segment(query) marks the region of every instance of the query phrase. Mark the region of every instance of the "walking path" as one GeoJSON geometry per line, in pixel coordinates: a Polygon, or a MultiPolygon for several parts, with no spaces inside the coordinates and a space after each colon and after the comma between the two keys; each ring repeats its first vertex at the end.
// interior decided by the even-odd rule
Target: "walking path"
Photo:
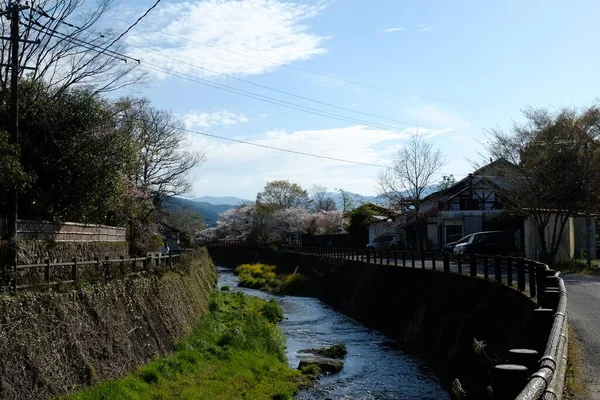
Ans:
{"type": "Polygon", "coordinates": [[[562,276],[566,286],[568,298],[568,319],[575,332],[575,334],[582,346],[585,378],[584,383],[588,390],[591,400],[600,400],[600,276],[594,275],[567,274],[562,276]]]}

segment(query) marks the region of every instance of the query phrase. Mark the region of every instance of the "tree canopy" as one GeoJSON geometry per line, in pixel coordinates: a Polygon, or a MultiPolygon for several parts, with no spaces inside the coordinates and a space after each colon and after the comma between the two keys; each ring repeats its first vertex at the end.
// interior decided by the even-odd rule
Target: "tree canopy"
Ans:
{"type": "Polygon", "coordinates": [[[523,112],[527,122],[520,124],[515,123],[510,131],[492,130],[490,134],[491,141],[488,150],[491,155],[506,161],[498,164],[499,190],[508,205],[530,220],[537,230],[541,249],[540,256],[542,260],[551,263],[557,256],[566,224],[571,216],[586,209],[585,197],[587,190],[594,200],[600,192],[600,178],[598,170],[590,167],[599,161],[600,154],[597,141],[600,131],[600,113],[598,107],[594,106],[583,110],[563,109],[552,111],[542,108],[528,108],[523,112]]]}

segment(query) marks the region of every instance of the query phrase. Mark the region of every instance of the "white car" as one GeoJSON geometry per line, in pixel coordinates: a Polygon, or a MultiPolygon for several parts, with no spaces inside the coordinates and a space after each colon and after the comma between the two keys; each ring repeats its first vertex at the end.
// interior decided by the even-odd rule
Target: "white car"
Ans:
{"type": "Polygon", "coordinates": [[[373,242],[367,244],[366,246],[367,250],[372,251],[376,251],[389,249],[397,245],[397,239],[395,234],[386,234],[375,238],[373,242]]]}

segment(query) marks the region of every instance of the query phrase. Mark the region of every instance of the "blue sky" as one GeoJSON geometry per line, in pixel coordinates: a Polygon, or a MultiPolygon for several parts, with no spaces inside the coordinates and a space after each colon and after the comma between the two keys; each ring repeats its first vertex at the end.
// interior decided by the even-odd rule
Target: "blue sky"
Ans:
{"type": "MultiPolygon", "coordinates": [[[[289,2],[281,0],[215,0],[179,2],[163,0],[151,14],[125,38],[131,55],[142,59],[142,67],[150,65],[151,83],[136,93],[148,97],[156,107],[170,110],[184,120],[188,128],[215,135],[293,150],[378,165],[389,165],[392,156],[415,131],[431,139],[449,160],[437,177],[451,173],[460,178],[473,169],[471,161],[480,161],[487,128],[509,128],[512,120],[520,120],[520,110],[528,105],[554,107],[591,105],[600,92],[597,73],[600,56],[598,50],[600,1],[454,1],[346,0],[289,2]],[[191,81],[198,78],[360,121],[343,121],[287,108],[213,88],[191,81]],[[300,99],[242,82],[235,78],[382,118],[376,118],[300,99]],[[359,85],[318,75],[328,75],[363,83],[359,85]],[[172,72],[185,74],[187,79],[171,76],[172,72]]],[[[380,168],[300,156],[192,134],[188,135],[188,148],[205,151],[208,160],[191,174],[194,182],[191,197],[231,195],[252,199],[270,179],[288,179],[309,189],[314,183],[368,195],[377,194],[376,181],[380,168]]],[[[119,14],[109,22],[117,31],[124,29],[155,1],[121,3],[119,14]]]]}

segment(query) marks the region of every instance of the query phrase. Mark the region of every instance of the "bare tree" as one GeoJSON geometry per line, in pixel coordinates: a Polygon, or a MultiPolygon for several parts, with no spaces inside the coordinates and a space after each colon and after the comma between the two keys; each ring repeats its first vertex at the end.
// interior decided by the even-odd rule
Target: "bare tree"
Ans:
{"type": "Polygon", "coordinates": [[[342,212],[347,212],[353,210],[355,207],[354,201],[350,192],[340,188],[336,189],[335,190],[339,192],[342,199],[342,212]]]}
{"type": "Polygon", "coordinates": [[[337,209],[335,201],[330,195],[327,191],[326,187],[318,185],[313,185],[311,192],[313,203],[313,207],[315,212],[324,211],[333,211],[337,209]]]}
{"type": "Polygon", "coordinates": [[[192,188],[188,175],[191,170],[205,160],[205,153],[195,150],[189,150],[182,130],[183,126],[171,113],[151,107],[147,100],[122,99],[116,103],[116,118],[118,127],[129,133],[138,148],[138,161],[132,177],[137,186],[146,189],[151,193],[155,206],[162,204],[167,198],[187,193],[192,188]]]}
{"type": "Polygon", "coordinates": [[[503,159],[507,162],[498,164],[498,174],[502,177],[498,189],[506,204],[531,221],[536,230],[541,250],[539,256],[542,261],[552,263],[558,254],[562,240],[564,230],[570,217],[586,209],[585,198],[586,191],[591,194],[598,193],[599,186],[598,172],[589,167],[598,163],[597,139],[600,131],[600,109],[595,106],[580,112],[572,109],[564,109],[553,112],[543,108],[529,108],[524,111],[527,122],[523,124],[514,124],[510,131],[493,130],[489,132],[490,140],[487,150],[492,157],[503,159]]]}
{"type": "Polygon", "coordinates": [[[445,158],[439,150],[435,149],[433,143],[428,141],[421,135],[414,135],[405,146],[395,154],[390,167],[379,175],[378,181],[380,196],[388,201],[392,207],[401,210],[411,209],[415,216],[419,216],[421,201],[428,186],[433,183],[434,174],[445,164],[445,158]]]}
{"type": "MultiPolygon", "coordinates": [[[[91,86],[96,93],[112,91],[144,80],[144,73],[131,73],[139,65],[136,60],[121,53],[125,47],[114,40],[119,37],[113,30],[100,28],[100,20],[114,5],[114,0],[98,0],[94,5],[84,0],[43,0],[39,2],[33,2],[30,8],[20,12],[21,38],[28,40],[20,48],[19,65],[36,68],[32,71],[21,69],[19,75],[35,81],[43,79],[57,94],[74,85],[91,86]]],[[[10,41],[3,39],[0,43],[0,63],[7,66],[10,56],[10,41]]],[[[5,66],[0,69],[0,90],[6,91],[10,82],[10,68],[5,66]]],[[[10,33],[10,19],[0,19],[0,33],[6,38],[10,33]]]]}

